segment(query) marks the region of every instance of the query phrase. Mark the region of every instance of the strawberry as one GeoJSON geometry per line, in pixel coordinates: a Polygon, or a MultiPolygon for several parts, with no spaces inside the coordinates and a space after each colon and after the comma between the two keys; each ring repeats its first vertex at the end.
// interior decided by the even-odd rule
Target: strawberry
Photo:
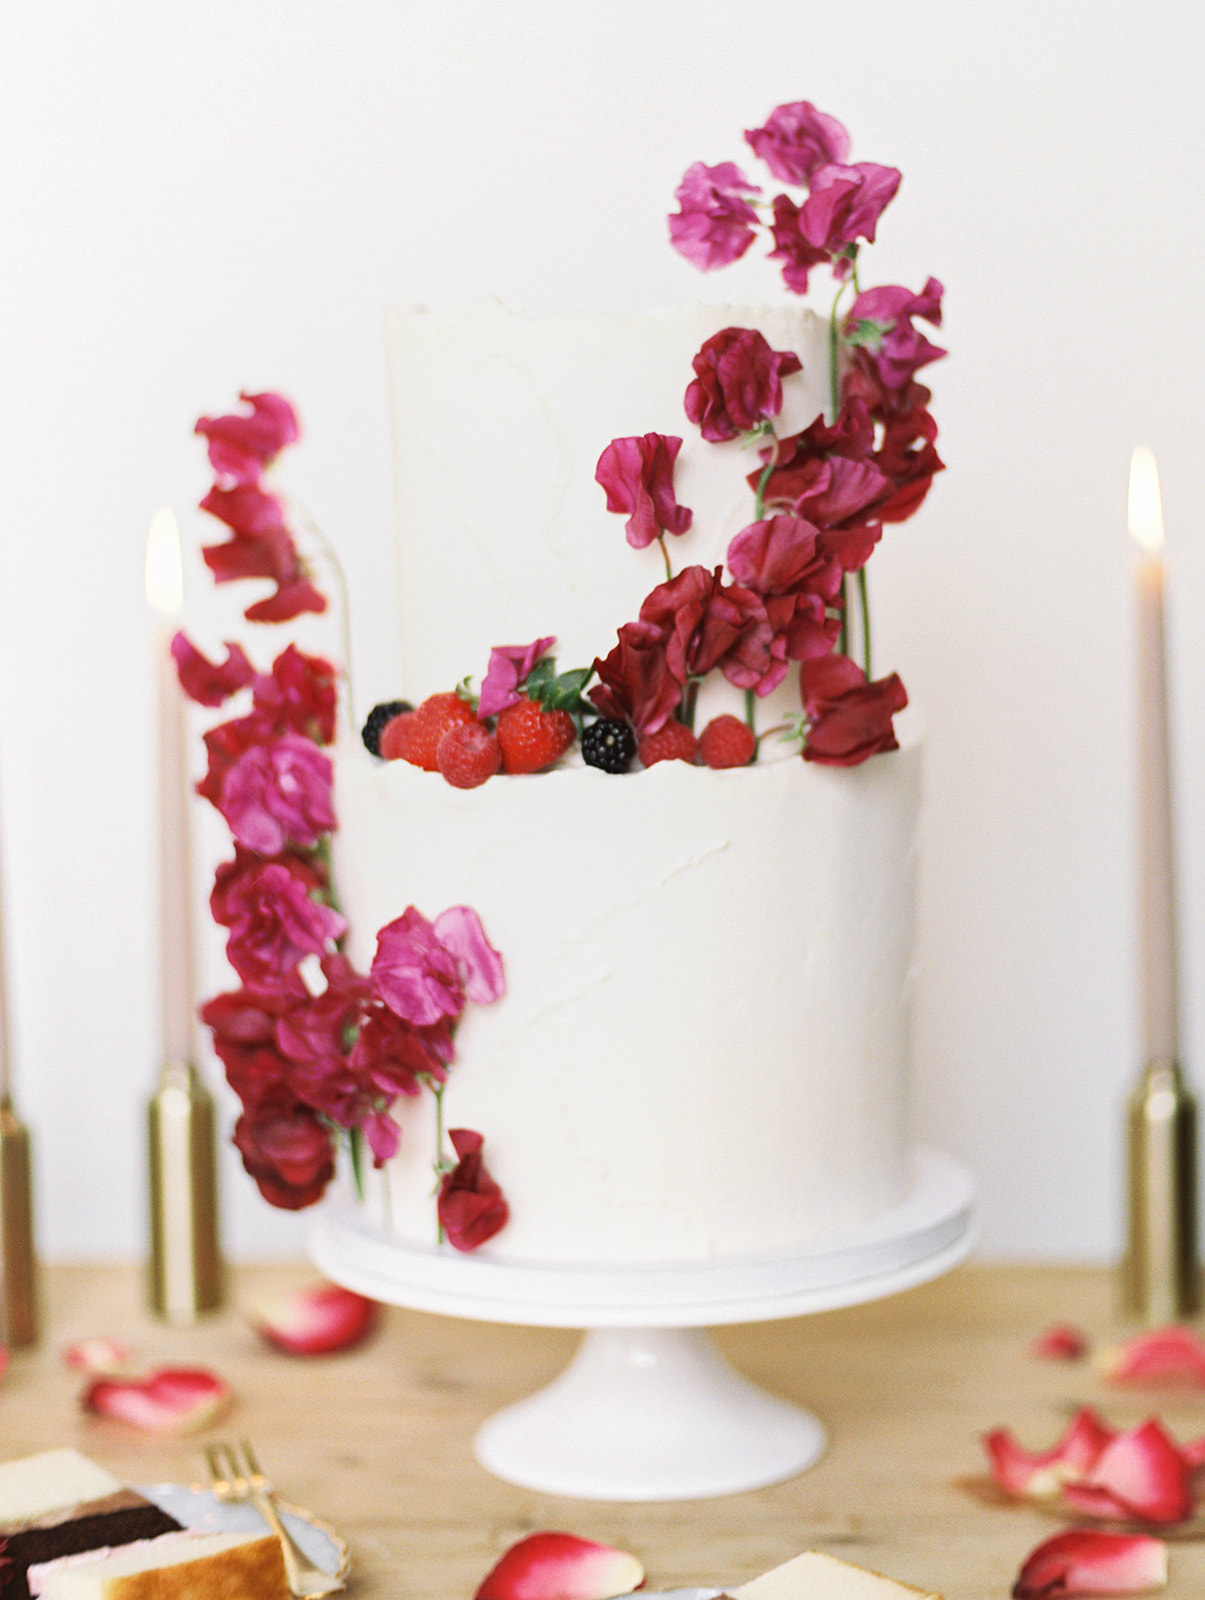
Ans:
{"type": "Polygon", "coordinates": [[[429,696],[413,711],[401,713],[386,724],[380,735],[380,753],[387,760],[401,759],[429,771],[437,771],[436,753],[440,739],[450,727],[476,721],[474,709],[454,691],[429,696]]]}
{"type": "Polygon", "coordinates": [[[502,758],[502,771],[513,775],[536,773],[554,763],[575,742],[576,730],[572,717],[566,711],[545,709],[539,702],[525,697],[500,712],[496,727],[502,758]]]}
{"type": "Polygon", "coordinates": [[[720,714],[707,724],[699,738],[699,752],[704,763],[711,769],[722,769],[747,765],[756,751],[756,737],[744,721],[731,714],[720,714]]]}
{"type": "Polygon", "coordinates": [[[497,738],[483,723],[475,722],[450,726],[440,738],[436,753],[437,767],[448,783],[457,788],[468,789],[478,787],[498,772],[502,761],[501,749],[497,738]]]}
{"type": "Polygon", "coordinates": [[[643,765],[648,768],[663,760],[679,760],[695,765],[698,749],[698,742],[694,733],[683,723],[671,718],[656,732],[643,734],[639,740],[637,753],[643,765]]]}

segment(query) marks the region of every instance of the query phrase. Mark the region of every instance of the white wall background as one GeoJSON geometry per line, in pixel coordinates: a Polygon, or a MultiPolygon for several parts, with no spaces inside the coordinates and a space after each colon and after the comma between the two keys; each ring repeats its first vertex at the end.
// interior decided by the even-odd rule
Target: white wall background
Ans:
{"type": "MultiPolygon", "coordinates": [[[[144,1234],[142,1107],[158,1060],[152,679],[141,561],[151,512],[175,505],[190,547],[190,608],[210,593],[196,549],[213,531],[191,508],[208,484],[194,417],[229,407],[239,387],[278,387],[297,401],[307,433],[284,473],[341,553],[353,594],[354,667],[364,703],[392,692],[390,490],[380,309],[392,299],[455,302],[493,293],[517,305],[637,306],[777,293],[774,271],[758,262],[706,281],[669,251],[662,221],[688,162],[744,159],[741,133],[785,99],[809,98],[847,123],[858,157],[901,166],[905,183],[864,263],[865,283],[945,281],[949,359],[931,372],[947,470],[918,519],[893,533],[873,563],[881,663],[899,666],[930,731],[917,1100],[922,1133],[972,1165],[981,1182],[985,1255],[1110,1258],[1120,1245],[1122,1096],[1137,1063],[1134,932],[1130,566],[1124,502],[1131,446],[1148,441],[1160,459],[1171,565],[1187,1059],[1205,1071],[1205,525],[1201,497],[1202,317],[1205,14],[1193,3],[1037,0],[735,7],[727,0],[508,1],[214,0],[194,8],[148,0],[6,0],[0,20],[0,801],[12,1049],[19,1108],[36,1135],[39,1238],[48,1257],[138,1252],[144,1234]]],[[[264,1208],[231,1159],[225,1178],[228,1248],[239,1255],[298,1249],[301,1225],[264,1208]]]]}

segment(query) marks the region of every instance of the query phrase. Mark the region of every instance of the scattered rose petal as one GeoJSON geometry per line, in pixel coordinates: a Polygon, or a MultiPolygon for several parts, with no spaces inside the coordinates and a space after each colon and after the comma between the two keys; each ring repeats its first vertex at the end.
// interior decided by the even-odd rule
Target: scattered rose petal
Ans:
{"type": "Polygon", "coordinates": [[[616,1549],[564,1533],[544,1532],[526,1536],[510,1548],[485,1578],[476,1592],[475,1600],[605,1600],[632,1592],[643,1585],[645,1571],[635,1557],[616,1549]]]}
{"type": "Polygon", "coordinates": [[[1103,1377],[1114,1383],[1134,1383],[1176,1380],[1205,1385],[1205,1343],[1193,1329],[1182,1325],[1170,1325],[1138,1335],[1123,1343],[1100,1352],[1098,1363],[1103,1377]]]}
{"type": "Polygon", "coordinates": [[[365,1339],[375,1326],[379,1309],[377,1302],[331,1282],[318,1284],[261,1298],[248,1310],[248,1320],[257,1333],[269,1343],[290,1354],[305,1356],[326,1354],[347,1349],[365,1339]]]}
{"type": "Polygon", "coordinates": [[[1025,1560],[1011,1593],[1015,1600],[1052,1596],[1134,1594],[1166,1587],[1167,1578],[1167,1551],[1162,1541],[1148,1536],[1077,1530],[1057,1534],[1037,1547],[1025,1560]]]}
{"type": "Polygon", "coordinates": [[[1082,1331],[1070,1324],[1058,1323],[1047,1328],[1030,1345],[1031,1354],[1046,1359],[1071,1361],[1081,1359],[1088,1351],[1089,1341],[1082,1331]]]}
{"type": "Polygon", "coordinates": [[[130,1364],[130,1348],[121,1341],[109,1337],[97,1336],[80,1339],[64,1346],[61,1352],[63,1361],[71,1368],[93,1375],[112,1374],[124,1371],[130,1364]]]}
{"type": "Polygon", "coordinates": [[[86,1389],[81,1402],[85,1409],[149,1432],[168,1435],[185,1435],[201,1431],[225,1413],[233,1402],[233,1392],[222,1379],[204,1369],[159,1368],[141,1379],[108,1377],[97,1378],[86,1389]]]}

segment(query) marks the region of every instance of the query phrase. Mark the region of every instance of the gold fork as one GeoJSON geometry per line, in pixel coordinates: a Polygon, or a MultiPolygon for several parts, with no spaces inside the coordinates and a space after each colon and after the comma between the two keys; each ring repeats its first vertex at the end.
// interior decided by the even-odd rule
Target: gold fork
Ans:
{"type": "Polygon", "coordinates": [[[272,1498],[273,1487],[260,1468],[248,1441],[242,1439],[237,1448],[231,1443],[218,1443],[205,1448],[212,1492],[221,1501],[232,1504],[249,1502],[255,1505],[281,1544],[289,1587],[292,1594],[302,1600],[315,1600],[344,1588],[343,1581],[315,1567],[295,1542],[282,1521],[272,1498]]]}

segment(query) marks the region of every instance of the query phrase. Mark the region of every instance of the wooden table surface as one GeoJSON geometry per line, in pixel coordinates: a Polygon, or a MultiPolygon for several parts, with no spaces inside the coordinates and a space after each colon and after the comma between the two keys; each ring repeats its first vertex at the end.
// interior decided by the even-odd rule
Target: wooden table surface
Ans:
{"type": "MultiPolygon", "coordinates": [[[[170,1328],[144,1313],[142,1271],[128,1266],[57,1266],[42,1270],[42,1337],[37,1348],[16,1352],[0,1385],[4,1456],[72,1443],[130,1482],[200,1482],[205,1439],[246,1434],[287,1496],[338,1527],[355,1561],[349,1594],[368,1600],[470,1600],[480,1579],[507,1545],[531,1530],[560,1528],[632,1550],[646,1566],[649,1589],[739,1583],[807,1548],[816,1547],[957,1600],[1002,1600],[1027,1552],[1061,1525],[1034,1509],[993,1504],[973,1487],[985,1474],[980,1434],[1007,1424],[1033,1449],[1052,1444],[1076,1406],[1088,1402],[1118,1427],[1158,1414],[1177,1438],[1205,1434],[1205,1389],[1123,1390],[1107,1385],[1088,1364],[1038,1360],[1027,1348],[1032,1337],[1054,1320],[1072,1320],[1100,1344],[1121,1336],[1112,1271],[966,1265],[942,1280],[870,1305],[802,1318],[716,1330],[719,1348],[752,1379],[818,1413],[831,1431],[830,1449],[817,1466],[781,1485],[722,1498],[662,1504],[578,1502],[518,1488],[494,1479],[473,1460],[475,1428],[498,1407],[531,1392],[561,1371],[576,1345],[576,1333],[462,1322],[389,1307],[369,1344],[338,1356],[303,1360],[269,1350],[247,1326],[241,1309],[263,1291],[313,1280],[313,1270],[300,1266],[241,1267],[232,1277],[228,1308],[187,1329],[170,1328]],[[60,1358],[64,1343],[90,1334],[123,1337],[141,1364],[203,1364],[221,1373],[237,1389],[237,1406],[222,1425],[190,1440],[165,1440],[81,1413],[80,1379],[60,1358]]],[[[1205,1541],[1172,1543],[1170,1598],[1205,1596],[1205,1541]]]]}

